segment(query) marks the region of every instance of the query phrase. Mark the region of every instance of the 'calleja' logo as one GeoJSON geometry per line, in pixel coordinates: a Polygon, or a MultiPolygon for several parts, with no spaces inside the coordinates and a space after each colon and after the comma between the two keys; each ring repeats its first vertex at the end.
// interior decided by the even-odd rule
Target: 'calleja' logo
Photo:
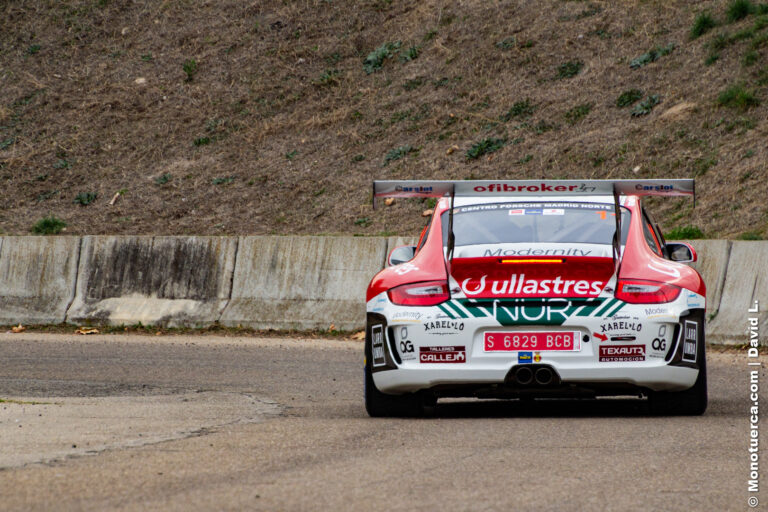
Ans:
{"type": "Polygon", "coordinates": [[[479,296],[483,297],[492,296],[521,295],[530,296],[572,296],[595,297],[599,295],[606,283],[602,281],[568,280],[559,276],[553,279],[544,279],[538,280],[525,278],[525,274],[512,274],[509,280],[494,280],[488,284],[486,274],[479,279],[467,278],[461,282],[461,288],[468,297],[479,296]]]}

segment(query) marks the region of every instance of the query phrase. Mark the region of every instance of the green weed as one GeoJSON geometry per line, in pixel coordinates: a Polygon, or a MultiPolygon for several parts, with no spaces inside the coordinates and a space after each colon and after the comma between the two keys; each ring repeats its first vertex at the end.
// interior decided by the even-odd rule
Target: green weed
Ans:
{"type": "Polygon", "coordinates": [[[415,79],[408,80],[403,84],[403,88],[407,91],[411,91],[414,90],[419,87],[424,83],[423,79],[419,78],[415,78],[415,79]]]}
{"type": "Polygon", "coordinates": [[[496,47],[503,50],[511,49],[516,46],[516,38],[513,36],[509,36],[500,41],[495,44],[496,47]]]}
{"type": "Polygon", "coordinates": [[[513,119],[524,118],[530,117],[536,109],[536,106],[531,103],[529,99],[525,99],[514,103],[510,109],[500,117],[500,121],[507,122],[513,119]]]}
{"type": "Polygon", "coordinates": [[[155,183],[158,185],[163,185],[167,183],[172,179],[172,175],[169,173],[164,173],[164,174],[160,176],[155,179],[155,183]]]}
{"type": "Polygon", "coordinates": [[[27,54],[30,55],[34,55],[38,53],[41,49],[41,45],[36,44],[30,45],[27,50],[27,54]]]}
{"type": "Polygon", "coordinates": [[[355,220],[353,224],[364,227],[368,227],[372,222],[370,218],[368,217],[363,217],[355,220]]]}
{"type": "Polygon", "coordinates": [[[15,141],[15,139],[13,138],[7,138],[7,139],[0,141],[0,151],[4,150],[11,146],[15,141]]]}
{"type": "Polygon", "coordinates": [[[98,195],[96,193],[88,192],[84,192],[78,194],[73,201],[73,202],[82,206],[85,206],[90,204],[97,199],[98,195]]]}
{"type": "Polygon", "coordinates": [[[737,84],[729,87],[718,95],[718,102],[720,106],[737,109],[742,111],[746,111],[750,108],[757,106],[760,102],[755,96],[753,92],[745,89],[743,85],[737,84]]]}
{"type": "Polygon", "coordinates": [[[146,54],[142,55],[141,56],[141,60],[144,62],[151,62],[153,59],[153,57],[151,53],[146,54]]]}
{"type": "Polygon", "coordinates": [[[356,155],[352,158],[352,162],[356,162],[355,163],[363,161],[366,158],[365,155],[359,154],[357,155],[356,155]]]}
{"type": "Polygon", "coordinates": [[[506,139],[500,138],[485,138],[472,145],[466,153],[466,158],[469,160],[478,158],[486,154],[489,154],[499,150],[506,144],[506,139]]]}
{"type": "Polygon", "coordinates": [[[637,69],[657,60],[661,57],[670,54],[676,47],[675,43],[671,43],[664,47],[658,46],[634,59],[630,63],[630,67],[633,69],[637,69]]]}
{"type": "Polygon", "coordinates": [[[192,81],[198,70],[198,65],[195,59],[188,59],[183,63],[182,68],[184,72],[187,76],[186,81],[188,82],[192,81]]]}
{"type": "Polygon", "coordinates": [[[293,150],[289,152],[288,152],[284,155],[287,160],[292,160],[298,153],[298,151],[297,150],[293,150]]]}
{"type": "Polygon", "coordinates": [[[737,239],[741,240],[750,241],[763,240],[764,238],[759,231],[746,231],[737,236],[737,239]]]}
{"type": "Polygon", "coordinates": [[[383,44],[368,54],[363,63],[363,68],[366,74],[370,74],[381,68],[385,60],[393,56],[393,52],[400,48],[401,44],[400,40],[395,42],[388,42],[383,44]]]}
{"type": "Polygon", "coordinates": [[[642,116],[650,113],[654,107],[660,103],[660,96],[655,94],[649,95],[646,99],[641,102],[632,109],[631,114],[634,117],[642,116]]]}
{"type": "Polygon", "coordinates": [[[690,31],[690,39],[695,39],[703,35],[718,25],[713,17],[709,13],[703,12],[698,15],[695,19],[694,24],[690,31]]]}
{"type": "Polygon", "coordinates": [[[750,0],[733,0],[728,6],[726,12],[726,17],[729,23],[736,22],[746,17],[757,10],[750,0]]]}
{"type": "Polygon", "coordinates": [[[39,203],[47,200],[59,194],[60,190],[51,190],[53,191],[44,192],[40,194],[36,197],[36,203],[39,203]]]}
{"type": "Polygon", "coordinates": [[[52,215],[45,217],[34,224],[31,230],[37,234],[47,235],[60,233],[67,225],[64,221],[52,215]]]}
{"type": "Polygon", "coordinates": [[[544,120],[542,120],[534,126],[533,129],[536,134],[542,134],[556,129],[559,127],[555,124],[549,123],[544,120]]]}
{"type": "Polygon", "coordinates": [[[589,114],[593,107],[593,103],[585,103],[576,106],[566,112],[564,116],[567,122],[572,125],[577,123],[589,114]]]}
{"type": "Polygon", "coordinates": [[[202,146],[210,144],[213,140],[209,137],[199,137],[194,140],[193,143],[194,146],[202,146]]]}
{"type": "Polygon", "coordinates": [[[416,59],[419,55],[421,50],[420,46],[412,46],[400,54],[399,59],[402,62],[408,62],[416,59]]]}
{"type": "Polygon", "coordinates": [[[707,56],[707,57],[704,62],[705,66],[709,66],[713,64],[720,59],[720,55],[716,53],[712,53],[707,56]]]}
{"type": "Polygon", "coordinates": [[[754,50],[751,50],[744,54],[742,60],[742,64],[746,67],[754,65],[758,61],[759,57],[759,53],[754,50]]]}
{"type": "Polygon", "coordinates": [[[235,178],[234,176],[230,176],[228,177],[219,177],[212,179],[212,184],[215,185],[224,185],[233,183],[235,178]]]}
{"type": "Polygon", "coordinates": [[[631,89],[621,93],[616,102],[617,107],[622,108],[627,107],[633,104],[639,100],[643,97],[643,91],[639,89],[631,89]]]}
{"type": "Polygon", "coordinates": [[[688,226],[678,227],[671,230],[665,234],[665,238],[669,240],[694,239],[700,239],[704,238],[704,234],[701,229],[695,226],[690,225],[688,226]]]}
{"type": "Polygon", "coordinates": [[[61,158],[60,158],[53,164],[53,168],[58,169],[67,169],[71,168],[71,163],[65,159],[61,158]]]}
{"type": "Polygon", "coordinates": [[[525,156],[517,161],[518,164],[524,164],[529,162],[533,159],[533,155],[529,154],[525,156]]]}
{"type": "Polygon", "coordinates": [[[331,69],[325,71],[320,77],[313,82],[313,84],[320,87],[327,86],[334,86],[339,84],[339,79],[340,71],[336,69],[331,69]]]}
{"type": "Polygon", "coordinates": [[[384,165],[388,165],[390,162],[398,160],[406,156],[410,153],[416,151],[412,146],[408,145],[404,145],[391,150],[385,155],[384,165]]]}
{"type": "Polygon", "coordinates": [[[583,62],[579,60],[575,60],[564,63],[558,66],[557,71],[557,79],[564,79],[571,78],[575,76],[582,70],[583,66],[583,62]]]}

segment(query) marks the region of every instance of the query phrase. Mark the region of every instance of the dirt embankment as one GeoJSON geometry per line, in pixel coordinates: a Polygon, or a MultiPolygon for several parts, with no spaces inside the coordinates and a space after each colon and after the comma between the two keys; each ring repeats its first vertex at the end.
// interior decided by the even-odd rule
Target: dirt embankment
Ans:
{"type": "MultiPolygon", "coordinates": [[[[52,216],[66,224],[66,234],[236,234],[299,233],[412,234],[422,225],[420,201],[400,202],[372,212],[369,185],[374,178],[487,179],[697,177],[698,201],[654,200],[652,206],[667,229],[693,225],[709,237],[764,238],[768,232],[768,211],[763,200],[768,192],[768,7],[751,3],[743,14],[721,2],[665,1],[636,2],[525,1],[407,2],[399,0],[278,2],[221,0],[217,2],[81,0],[46,2],[20,1],[0,3],[0,235],[28,233],[39,219],[52,216]]],[[[42,231],[64,228],[54,220],[42,231]]]]}

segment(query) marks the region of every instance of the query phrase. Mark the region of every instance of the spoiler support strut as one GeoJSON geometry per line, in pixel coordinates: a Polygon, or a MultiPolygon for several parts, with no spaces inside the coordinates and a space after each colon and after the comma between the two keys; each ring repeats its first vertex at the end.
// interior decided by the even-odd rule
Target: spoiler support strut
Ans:
{"type": "Polygon", "coordinates": [[[622,229],[621,222],[621,210],[619,196],[619,192],[614,184],[613,191],[615,214],[614,212],[616,229],[613,239],[613,256],[615,273],[618,280],[619,271],[621,266],[621,239],[622,235],[621,230],[622,229]]]}

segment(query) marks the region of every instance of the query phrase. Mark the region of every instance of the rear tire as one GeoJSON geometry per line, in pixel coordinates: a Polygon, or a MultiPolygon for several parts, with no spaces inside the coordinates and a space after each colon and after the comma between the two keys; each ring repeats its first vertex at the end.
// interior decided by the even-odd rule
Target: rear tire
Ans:
{"type": "Polygon", "coordinates": [[[685,415],[689,416],[702,415],[706,410],[708,402],[706,362],[704,343],[702,342],[699,347],[701,356],[701,360],[698,377],[693,387],[687,390],[679,392],[652,392],[649,397],[650,409],[653,414],[662,415],[685,415]]]}
{"type": "Polygon", "coordinates": [[[367,359],[364,372],[365,374],[365,405],[367,413],[372,417],[421,417],[424,413],[424,403],[421,395],[416,393],[412,393],[401,395],[391,395],[380,392],[375,386],[372,376],[370,365],[370,359],[367,359]]]}

